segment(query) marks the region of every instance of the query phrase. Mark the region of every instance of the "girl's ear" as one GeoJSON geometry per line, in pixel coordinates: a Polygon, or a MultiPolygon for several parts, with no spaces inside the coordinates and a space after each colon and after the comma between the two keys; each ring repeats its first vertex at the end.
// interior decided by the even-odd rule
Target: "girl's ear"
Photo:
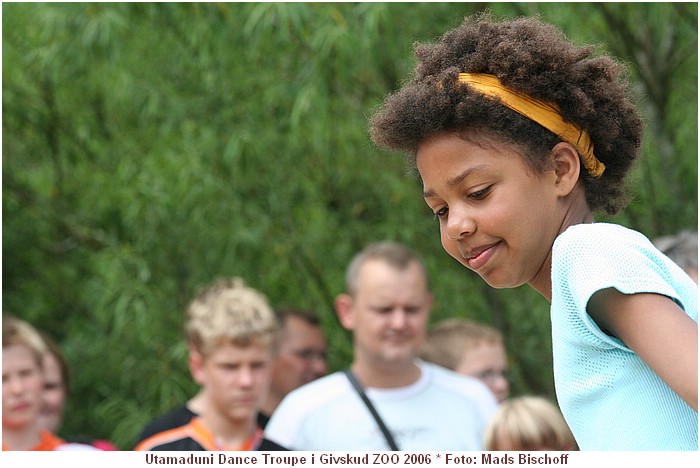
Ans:
{"type": "Polygon", "coordinates": [[[578,154],[574,147],[570,144],[565,142],[560,142],[552,148],[551,153],[555,163],[556,185],[561,196],[566,196],[573,190],[579,180],[581,167],[580,159],[578,154]]]}

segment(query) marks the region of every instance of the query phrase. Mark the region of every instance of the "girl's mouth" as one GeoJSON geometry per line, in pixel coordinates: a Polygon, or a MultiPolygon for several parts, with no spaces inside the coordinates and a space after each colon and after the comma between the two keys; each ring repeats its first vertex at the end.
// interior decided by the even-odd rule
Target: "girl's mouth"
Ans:
{"type": "Polygon", "coordinates": [[[469,256],[465,257],[468,265],[472,270],[477,270],[483,267],[490,259],[496,251],[499,244],[499,242],[485,247],[476,249],[470,252],[469,256]]]}

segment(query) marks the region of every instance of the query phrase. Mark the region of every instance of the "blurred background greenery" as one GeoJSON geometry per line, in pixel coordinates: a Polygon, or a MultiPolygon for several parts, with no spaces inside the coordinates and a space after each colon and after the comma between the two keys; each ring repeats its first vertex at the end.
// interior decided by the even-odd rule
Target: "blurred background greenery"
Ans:
{"type": "Polygon", "coordinates": [[[63,433],[105,436],[127,450],[149,419],[187,399],[195,390],[186,365],[186,350],[181,331],[181,313],[197,287],[221,275],[239,275],[269,296],[272,304],[307,307],[319,312],[329,339],[331,371],[350,363],[350,337],[338,324],[331,304],[342,290],[344,269],[354,253],[373,240],[391,239],[407,243],[426,259],[437,300],[431,321],[456,315],[492,324],[504,332],[513,366],[513,394],[534,393],[553,395],[548,303],[529,289],[495,290],[447,256],[440,247],[437,225],[421,197],[418,182],[406,176],[403,157],[373,148],[367,134],[367,118],[387,93],[397,89],[415,64],[411,45],[416,41],[433,41],[468,15],[487,9],[499,16],[538,15],[562,28],[578,44],[593,42],[628,63],[647,126],[643,157],[631,180],[632,203],[624,213],[609,220],[643,231],[650,238],[697,226],[697,3],[437,3],[3,3],[2,185],[3,191],[3,308],[47,331],[62,345],[72,366],[72,389],[63,433]]]}

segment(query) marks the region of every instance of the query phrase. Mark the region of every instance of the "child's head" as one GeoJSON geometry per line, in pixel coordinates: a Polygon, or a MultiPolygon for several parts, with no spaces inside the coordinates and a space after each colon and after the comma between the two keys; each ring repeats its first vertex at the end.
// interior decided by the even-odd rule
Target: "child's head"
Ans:
{"type": "Polygon", "coordinates": [[[16,431],[21,432],[34,427],[39,431],[38,418],[43,402],[43,360],[46,349],[45,343],[36,329],[26,322],[10,315],[3,314],[2,333],[2,410],[3,432],[8,433],[16,431]]]}
{"type": "Polygon", "coordinates": [[[194,378],[203,388],[207,397],[206,406],[215,409],[214,413],[231,420],[251,420],[262,405],[267,395],[270,377],[270,367],[277,340],[278,323],[265,295],[249,287],[239,278],[218,280],[203,290],[188,307],[186,329],[190,350],[190,365],[194,378]]]}
{"type": "Polygon", "coordinates": [[[204,288],[190,304],[187,310],[186,334],[190,347],[205,356],[223,344],[234,344],[240,346],[247,346],[254,342],[259,342],[273,349],[277,339],[278,325],[275,315],[265,296],[259,292],[247,286],[241,278],[221,278],[204,288]]]}
{"type": "Polygon", "coordinates": [[[50,337],[44,333],[41,333],[47,348],[43,361],[44,375],[43,396],[44,402],[40,416],[41,426],[53,433],[57,433],[61,427],[63,418],[64,408],[68,394],[69,376],[70,375],[67,361],[63,353],[56,342],[50,337]]]}
{"type": "Polygon", "coordinates": [[[592,57],[592,47],[574,47],[557,29],[531,17],[494,23],[486,16],[466,19],[461,26],[445,34],[438,44],[417,46],[419,62],[413,79],[388,99],[372,119],[371,134],[375,144],[410,152],[422,179],[424,200],[438,219],[442,244],[447,253],[496,288],[513,288],[527,283],[545,297],[551,298],[551,249],[557,236],[571,225],[592,222],[595,210],[614,213],[624,205],[623,182],[639,150],[643,126],[622,77],[624,68],[609,57],[592,57]]]}
{"type": "Polygon", "coordinates": [[[643,125],[624,82],[625,69],[611,57],[593,57],[593,46],[577,47],[570,43],[559,30],[534,18],[497,22],[484,15],[466,18],[460,27],[446,33],[438,44],[419,44],[416,48],[418,63],[413,77],[404,87],[388,98],[372,119],[370,133],[374,142],[381,146],[406,152],[414,157],[423,142],[436,136],[452,133],[486,147],[495,142],[516,147],[532,172],[539,173],[553,167],[550,151],[558,142],[567,141],[581,154],[581,175],[588,205],[592,211],[604,210],[612,215],[624,205],[623,180],[636,157],[640,145],[643,125]],[[500,91],[500,99],[490,96],[492,81],[499,87],[522,94],[530,104],[525,110],[527,117],[501,103],[511,99],[500,91]],[[545,107],[551,105],[555,110],[543,119],[535,116],[540,110],[531,104],[536,99],[545,107]],[[545,128],[552,116],[563,119],[554,132],[545,128]]]}
{"type": "Polygon", "coordinates": [[[427,339],[420,356],[427,361],[440,365],[461,374],[475,377],[486,384],[500,403],[508,397],[509,391],[509,382],[507,377],[508,363],[502,335],[499,330],[492,327],[462,319],[455,318],[443,320],[434,325],[428,333],[427,339]]]}
{"type": "Polygon", "coordinates": [[[502,403],[487,427],[484,434],[484,446],[486,450],[495,451],[541,451],[546,450],[557,451],[578,450],[576,442],[558,407],[543,397],[531,396],[523,396],[510,399],[502,403]]]}

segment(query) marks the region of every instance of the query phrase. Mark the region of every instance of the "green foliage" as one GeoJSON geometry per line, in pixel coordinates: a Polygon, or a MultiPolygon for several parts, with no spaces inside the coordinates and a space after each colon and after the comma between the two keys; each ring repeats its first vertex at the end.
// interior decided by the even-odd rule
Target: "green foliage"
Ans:
{"type": "Polygon", "coordinates": [[[197,287],[221,275],[238,275],[269,295],[272,304],[292,304],[318,310],[331,344],[331,369],[344,367],[351,357],[350,339],[334,317],[332,301],[342,289],[344,269],[353,254],[371,240],[392,239],[405,242],[424,255],[437,299],[433,320],[459,315],[494,324],[505,332],[514,366],[514,393],[553,393],[548,305],[528,288],[494,291],[443,253],[432,216],[421,200],[417,181],[406,176],[403,158],[373,149],[367,135],[367,115],[412,71],[414,42],[432,40],[459,23],[464,16],[490,6],[499,15],[539,14],[565,29],[576,42],[598,42],[630,64],[648,126],[643,162],[633,174],[633,203],[615,221],[634,227],[653,237],[697,225],[697,4],[495,3],[91,3],[61,4],[3,3],[3,307],[46,330],[60,342],[75,370],[64,434],[85,433],[108,438],[127,450],[149,418],[187,399],[196,390],[187,369],[180,314],[197,287]]]}

